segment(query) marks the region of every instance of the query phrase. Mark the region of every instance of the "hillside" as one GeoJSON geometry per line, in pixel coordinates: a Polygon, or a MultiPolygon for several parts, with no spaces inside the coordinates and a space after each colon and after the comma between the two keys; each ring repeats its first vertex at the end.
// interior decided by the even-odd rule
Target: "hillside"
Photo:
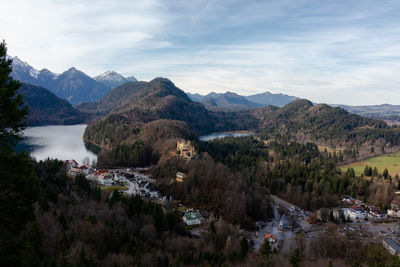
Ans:
{"type": "Polygon", "coordinates": [[[389,123],[397,123],[397,125],[400,121],[400,105],[381,104],[383,105],[376,105],[356,106],[338,105],[338,106],[343,108],[352,113],[357,114],[363,116],[384,120],[389,123]]]}
{"type": "Polygon", "coordinates": [[[110,114],[118,114],[122,115],[131,122],[144,123],[160,119],[166,119],[182,121],[186,122],[197,134],[201,134],[216,131],[233,130],[254,128],[256,124],[255,120],[242,113],[236,113],[214,112],[207,110],[202,104],[194,102],[181,90],[174,85],[171,81],[165,78],[156,78],[149,82],[131,82],[120,86],[114,89],[110,92],[102,99],[93,103],[87,103],[76,106],[78,109],[84,112],[93,114],[99,118],[105,117],[110,114]]]}
{"type": "Polygon", "coordinates": [[[351,114],[342,108],[329,106],[325,104],[321,104],[314,106],[309,100],[297,100],[279,109],[272,109],[267,107],[252,113],[260,120],[260,131],[265,138],[274,137],[279,137],[285,139],[306,140],[326,143],[348,145],[359,145],[367,142],[373,144],[379,142],[391,146],[398,145],[399,141],[400,133],[398,128],[391,128],[384,122],[379,120],[363,117],[355,114],[351,114]]]}
{"type": "Polygon", "coordinates": [[[83,123],[88,117],[73,107],[65,100],[58,97],[46,89],[42,87],[29,84],[23,84],[19,91],[24,96],[24,100],[30,111],[28,116],[27,121],[30,126],[42,125],[71,124],[83,123]]]}

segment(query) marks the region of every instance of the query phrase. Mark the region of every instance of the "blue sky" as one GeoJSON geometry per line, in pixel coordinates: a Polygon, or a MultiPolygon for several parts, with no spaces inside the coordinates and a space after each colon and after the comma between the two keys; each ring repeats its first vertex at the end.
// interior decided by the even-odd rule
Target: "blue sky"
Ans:
{"type": "Polygon", "coordinates": [[[0,0],[3,9],[0,18],[0,38],[7,40],[10,55],[19,57],[39,69],[46,68],[56,72],[61,72],[73,66],[91,75],[96,75],[108,70],[114,70],[125,75],[133,74],[141,80],[149,80],[158,76],[168,77],[179,87],[185,91],[202,93],[231,91],[246,95],[267,91],[284,93],[320,102],[357,105],[364,104],[400,103],[400,1],[328,1],[228,1],[164,1],[150,0],[142,1],[12,0],[0,0]]]}

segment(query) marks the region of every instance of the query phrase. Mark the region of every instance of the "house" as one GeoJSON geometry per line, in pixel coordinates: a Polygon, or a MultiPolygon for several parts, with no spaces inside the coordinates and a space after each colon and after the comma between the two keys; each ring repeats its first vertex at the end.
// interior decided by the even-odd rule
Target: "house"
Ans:
{"type": "Polygon", "coordinates": [[[176,181],[179,182],[183,182],[185,178],[186,179],[187,178],[187,174],[186,174],[182,172],[177,172],[176,175],[176,181]]]}
{"type": "Polygon", "coordinates": [[[387,217],[387,212],[378,208],[375,207],[370,209],[370,215],[373,215],[371,216],[377,219],[386,219],[387,217]]]}
{"type": "Polygon", "coordinates": [[[396,254],[400,255],[400,246],[399,242],[396,241],[390,238],[387,238],[382,241],[384,247],[388,250],[390,254],[394,255],[396,254]]]}
{"type": "Polygon", "coordinates": [[[265,235],[264,239],[268,241],[270,243],[275,243],[277,239],[276,236],[270,233],[269,233],[265,235]]]}
{"type": "Polygon", "coordinates": [[[347,210],[349,219],[353,221],[357,221],[365,218],[367,214],[366,213],[363,209],[359,208],[351,208],[347,210]]]}
{"type": "Polygon", "coordinates": [[[396,200],[393,200],[391,204],[391,209],[387,210],[387,215],[393,217],[400,217],[400,202],[396,200]]]}
{"type": "Polygon", "coordinates": [[[190,212],[186,212],[183,217],[183,220],[186,225],[197,225],[201,224],[202,220],[202,216],[199,211],[194,211],[190,212]]]}
{"type": "Polygon", "coordinates": [[[400,217],[400,210],[398,210],[388,209],[387,211],[387,215],[391,217],[400,217]]]}
{"type": "Polygon", "coordinates": [[[191,142],[192,141],[182,140],[177,142],[177,155],[184,158],[189,159],[190,159],[194,158],[197,154],[194,147],[191,142]]]}

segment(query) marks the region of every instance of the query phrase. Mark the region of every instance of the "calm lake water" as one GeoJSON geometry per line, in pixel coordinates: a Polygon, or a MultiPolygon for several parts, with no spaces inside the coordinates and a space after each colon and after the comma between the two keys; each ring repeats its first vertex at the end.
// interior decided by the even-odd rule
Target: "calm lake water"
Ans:
{"type": "Polygon", "coordinates": [[[231,137],[240,137],[251,136],[255,136],[256,134],[252,132],[222,132],[220,133],[214,133],[207,135],[201,136],[198,138],[202,141],[208,141],[213,140],[218,138],[231,137]]]}
{"type": "Polygon", "coordinates": [[[25,149],[29,151],[34,158],[39,161],[49,158],[53,158],[61,160],[74,159],[80,164],[82,164],[85,158],[89,158],[90,162],[97,159],[97,155],[86,149],[83,140],[83,134],[87,125],[81,124],[83,125],[67,125],[47,126],[29,127],[24,132],[25,140],[17,148],[18,150],[25,149]]]}

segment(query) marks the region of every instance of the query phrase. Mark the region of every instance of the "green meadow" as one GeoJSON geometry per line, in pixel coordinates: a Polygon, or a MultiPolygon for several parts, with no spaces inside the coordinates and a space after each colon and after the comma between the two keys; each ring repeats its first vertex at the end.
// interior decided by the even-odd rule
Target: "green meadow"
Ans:
{"type": "Polygon", "coordinates": [[[376,167],[377,168],[379,173],[382,173],[385,168],[387,168],[391,176],[395,176],[396,174],[400,174],[400,152],[396,152],[398,153],[386,154],[376,157],[371,158],[361,161],[355,162],[341,166],[339,167],[344,171],[348,169],[348,168],[352,168],[356,171],[354,172],[358,175],[361,175],[364,171],[365,166],[367,165],[372,167],[372,168],[376,167]]]}

